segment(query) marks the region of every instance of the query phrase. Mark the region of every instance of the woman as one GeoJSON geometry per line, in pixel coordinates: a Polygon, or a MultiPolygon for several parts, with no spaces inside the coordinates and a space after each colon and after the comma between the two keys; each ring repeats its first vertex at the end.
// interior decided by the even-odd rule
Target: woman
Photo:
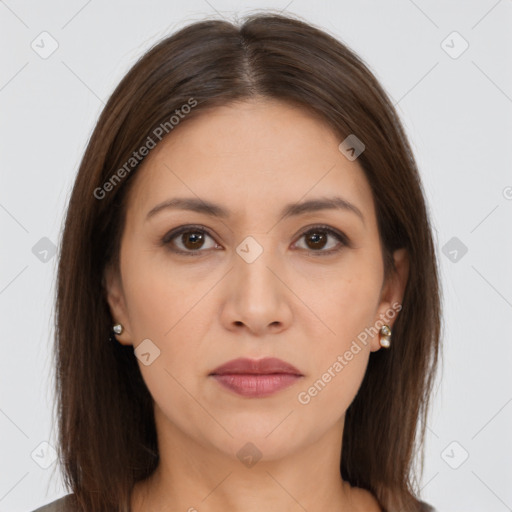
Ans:
{"type": "Polygon", "coordinates": [[[125,76],[106,105],[88,145],[71,196],[62,239],[58,273],[56,336],[59,456],[70,495],[38,510],[120,511],[321,510],[409,512],[433,509],[418,498],[413,464],[422,451],[429,399],[438,359],[440,331],[440,297],[436,257],[420,177],[400,121],[383,89],[361,59],[335,38],[300,20],[273,14],[252,15],[239,27],[221,20],[193,23],[153,47],[125,76]]]}

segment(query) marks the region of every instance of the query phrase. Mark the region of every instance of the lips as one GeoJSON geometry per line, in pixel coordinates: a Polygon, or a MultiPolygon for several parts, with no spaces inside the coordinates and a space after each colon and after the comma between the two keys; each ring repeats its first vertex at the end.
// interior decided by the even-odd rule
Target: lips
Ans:
{"type": "Polygon", "coordinates": [[[244,358],[240,358],[228,362],[215,369],[210,375],[212,377],[225,388],[241,396],[253,398],[260,398],[271,395],[294,384],[303,377],[300,371],[292,365],[286,362],[276,358],[265,358],[257,360],[244,358]]]}
{"type": "Polygon", "coordinates": [[[276,358],[264,358],[259,360],[244,358],[238,358],[222,365],[215,369],[210,375],[241,374],[261,375],[278,374],[287,374],[301,376],[301,372],[291,364],[276,358]]]}

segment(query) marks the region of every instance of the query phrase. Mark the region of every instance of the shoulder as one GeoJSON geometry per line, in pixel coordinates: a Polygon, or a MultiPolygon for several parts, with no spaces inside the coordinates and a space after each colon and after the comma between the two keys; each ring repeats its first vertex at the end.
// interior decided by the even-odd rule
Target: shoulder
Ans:
{"type": "Polygon", "coordinates": [[[436,512],[436,511],[432,506],[425,502],[421,501],[420,500],[421,510],[423,512],[436,512]]]}
{"type": "Polygon", "coordinates": [[[71,512],[71,498],[74,494],[69,494],[45,505],[33,511],[34,512],[71,512]]]}
{"type": "MultiPolygon", "coordinates": [[[[360,488],[352,488],[358,505],[358,510],[366,512],[382,512],[382,509],[378,501],[372,493],[364,489],[360,488]]],[[[419,501],[420,509],[418,509],[422,512],[437,512],[432,506],[427,503],[423,501],[419,501]]]]}

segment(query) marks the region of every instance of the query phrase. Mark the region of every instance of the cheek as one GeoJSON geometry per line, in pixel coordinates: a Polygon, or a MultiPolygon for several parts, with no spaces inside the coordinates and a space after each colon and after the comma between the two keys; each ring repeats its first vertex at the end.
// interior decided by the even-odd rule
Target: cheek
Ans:
{"type": "Polygon", "coordinates": [[[160,258],[156,259],[147,258],[147,253],[135,253],[125,267],[124,288],[134,345],[137,346],[142,340],[149,339],[156,346],[155,351],[159,356],[148,366],[138,361],[141,372],[148,388],[158,404],[163,407],[172,395],[172,403],[180,403],[180,410],[184,410],[191,406],[190,396],[185,393],[183,387],[190,390],[195,389],[197,374],[205,374],[208,361],[205,361],[205,347],[212,311],[207,309],[211,306],[211,296],[207,293],[219,278],[213,274],[184,272],[180,267],[160,262],[160,258]]]}
{"type": "MultiPolygon", "coordinates": [[[[184,324],[190,324],[191,314],[197,320],[203,316],[197,313],[201,308],[201,303],[207,292],[215,283],[214,276],[192,274],[183,270],[179,265],[172,266],[161,258],[149,258],[143,253],[131,253],[135,254],[125,266],[123,280],[128,314],[135,340],[153,337],[164,341],[169,339],[182,329],[184,324]]],[[[193,325],[199,327],[200,322],[193,325]]]]}
{"type": "Polygon", "coordinates": [[[339,341],[339,350],[346,346],[362,332],[373,323],[374,317],[377,307],[379,297],[378,295],[379,289],[370,282],[367,277],[361,276],[360,280],[355,276],[349,280],[338,280],[336,288],[329,296],[325,298],[326,323],[329,322],[329,326],[335,334],[331,337],[336,337],[339,341]]]}
{"type": "Polygon", "coordinates": [[[205,282],[199,284],[177,272],[173,272],[154,264],[145,265],[133,258],[130,265],[125,266],[124,292],[127,299],[127,307],[135,347],[144,339],[150,339],[158,356],[147,365],[139,358],[138,363],[143,379],[155,402],[166,418],[186,431],[197,430],[196,425],[200,425],[203,413],[187,391],[197,394],[194,380],[195,372],[201,373],[204,363],[201,359],[202,348],[200,344],[204,338],[205,324],[201,322],[206,303],[200,299],[208,288],[205,282]]]}
{"type": "Polygon", "coordinates": [[[322,422],[329,424],[333,423],[341,417],[354,399],[363,380],[366,370],[370,353],[370,337],[365,333],[365,329],[371,326],[376,305],[377,291],[365,277],[354,274],[351,278],[340,279],[320,296],[317,306],[323,306],[318,310],[322,312],[322,320],[330,330],[318,338],[312,351],[311,345],[304,347],[309,354],[310,371],[297,396],[297,403],[312,417],[322,418],[322,422]]]}
{"type": "MultiPolygon", "coordinates": [[[[309,297],[312,308],[322,321],[322,329],[315,328],[310,324],[309,332],[316,338],[313,351],[311,345],[304,348],[310,353],[311,371],[301,389],[304,393],[304,400],[297,399],[301,405],[311,404],[313,408],[318,408],[318,414],[340,414],[350,405],[364,377],[370,353],[370,343],[372,332],[368,330],[373,324],[378,304],[381,280],[379,265],[371,265],[371,260],[362,253],[346,259],[346,263],[328,276],[316,276],[314,292],[310,292],[309,297]],[[330,412],[321,412],[323,407],[330,407],[330,412]]],[[[318,323],[312,316],[311,322],[318,323]]],[[[313,280],[309,275],[309,284],[313,280]]]]}
{"type": "Polygon", "coordinates": [[[298,406],[308,418],[322,418],[322,424],[331,424],[339,420],[353,401],[363,380],[367,366],[369,354],[367,350],[362,349],[357,353],[350,356],[352,360],[348,360],[343,356],[344,352],[340,353],[341,358],[333,357],[329,362],[318,369],[318,373],[311,375],[298,392],[297,399],[298,406]]]}
{"type": "Polygon", "coordinates": [[[363,331],[373,323],[380,297],[380,288],[382,280],[380,265],[376,264],[370,254],[361,252],[354,252],[345,259],[342,264],[326,273],[315,272],[312,277],[311,272],[305,277],[303,282],[305,301],[323,322],[326,342],[327,347],[332,347],[340,351],[363,331]]]}

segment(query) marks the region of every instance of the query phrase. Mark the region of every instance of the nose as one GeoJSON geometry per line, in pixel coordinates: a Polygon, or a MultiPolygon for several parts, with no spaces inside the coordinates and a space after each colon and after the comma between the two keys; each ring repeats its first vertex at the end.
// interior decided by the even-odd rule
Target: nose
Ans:
{"type": "Polygon", "coordinates": [[[264,243],[261,236],[257,239],[264,251],[253,261],[247,260],[238,254],[234,255],[233,267],[228,276],[221,316],[222,323],[228,330],[235,331],[247,330],[254,335],[274,334],[287,329],[291,323],[292,317],[291,301],[294,294],[287,285],[285,273],[276,255],[270,247],[270,243],[264,243]]]}

